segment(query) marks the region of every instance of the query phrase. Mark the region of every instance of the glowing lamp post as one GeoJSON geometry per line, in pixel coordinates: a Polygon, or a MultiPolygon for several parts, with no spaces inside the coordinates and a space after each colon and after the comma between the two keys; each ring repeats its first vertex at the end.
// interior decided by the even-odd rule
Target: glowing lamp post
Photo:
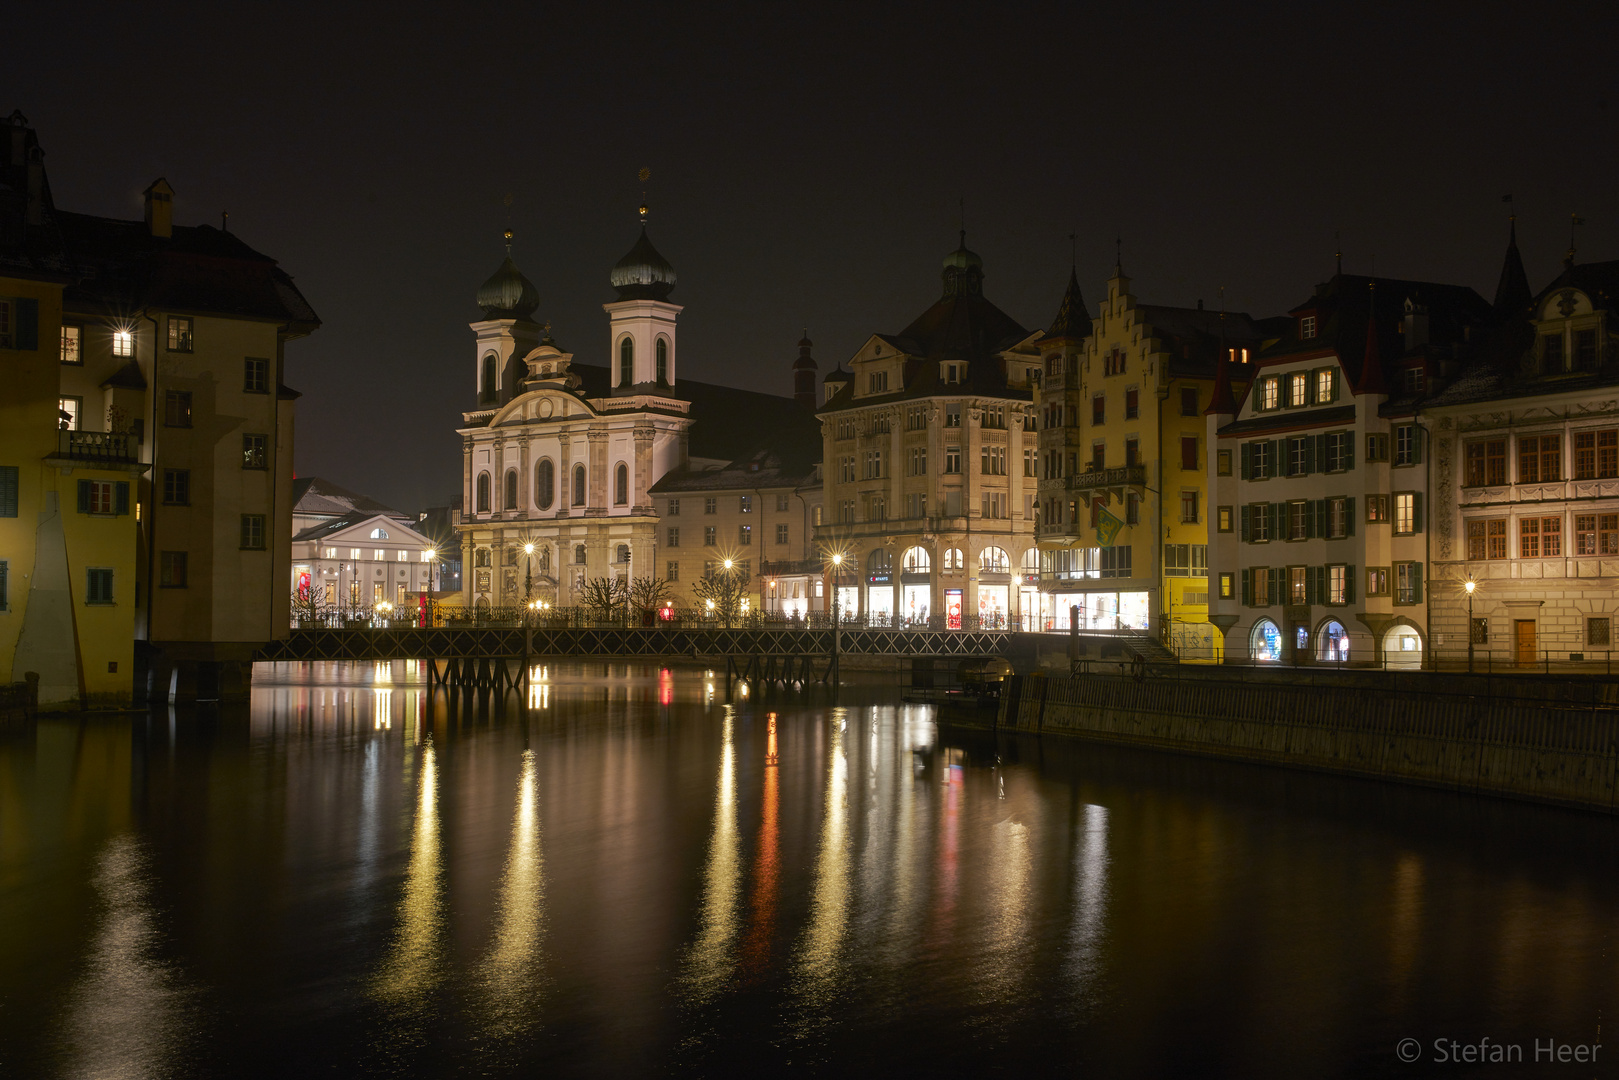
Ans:
{"type": "Polygon", "coordinates": [[[1474,658],[1475,636],[1473,616],[1473,597],[1476,587],[1476,582],[1470,578],[1463,584],[1466,592],[1468,601],[1468,624],[1467,628],[1468,640],[1468,670],[1471,674],[1474,669],[1474,658]]]}
{"type": "Polygon", "coordinates": [[[832,597],[834,614],[834,629],[837,629],[840,615],[841,601],[839,590],[841,579],[841,565],[844,557],[841,552],[836,552],[831,556],[834,572],[833,593],[832,597]]]}

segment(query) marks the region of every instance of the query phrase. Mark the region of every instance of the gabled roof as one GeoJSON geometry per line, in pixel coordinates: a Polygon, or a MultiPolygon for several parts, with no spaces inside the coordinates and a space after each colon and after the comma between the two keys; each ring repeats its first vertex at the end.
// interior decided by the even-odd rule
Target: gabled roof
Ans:
{"type": "Polygon", "coordinates": [[[403,540],[413,547],[425,548],[433,544],[432,539],[397,519],[386,514],[355,510],[340,517],[305,528],[292,537],[293,542],[308,541],[330,541],[342,538],[344,534],[352,530],[360,534],[346,539],[354,541],[371,539],[369,534],[372,529],[381,528],[389,534],[385,542],[397,547],[403,540]]]}
{"type": "Polygon", "coordinates": [[[1082,340],[1090,336],[1092,329],[1092,321],[1085,304],[1077,277],[1077,270],[1071,268],[1071,275],[1056,316],[1046,333],[1046,339],[1082,340]]]}
{"type": "Polygon", "coordinates": [[[320,477],[295,477],[292,489],[293,511],[294,515],[315,515],[341,517],[357,512],[373,515],[384,515],[401,522],[410,522],[410,515],[320,477]]]}
{"type": "MultiPolygon", "coordinates": [[[[784,454],[762,449],[753,454],[730,462],[720,469],[694,469],[687,467],[671,471],[659,479],[649,490],[655,494],[736,490],[747,491],[764,488],[799,487],[811,480],[816,472],[811,457],[818,458],[820,453],[809,454],[806,447],[796,447],[784,454]]],[[[818,439],[814,450],[819,451],[818,439]]]]}

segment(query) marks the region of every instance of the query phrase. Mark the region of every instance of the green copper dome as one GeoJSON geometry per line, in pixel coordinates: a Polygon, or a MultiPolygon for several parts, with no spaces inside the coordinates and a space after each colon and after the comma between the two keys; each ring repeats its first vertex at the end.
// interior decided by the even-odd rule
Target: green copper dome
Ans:
{"type": "Polygon", "coordinates": [[[505,233],[507,256],[500,267],[478,290],[476,301],[488,318],[504,318],[529,319],[539,304],[538,293],[534,286],[516,267],[510,256],[512,232],[505,233]]]}
{"type": "Polygon", "coordinates": [[[644,225],[640,236],[634,247],[613,267],[609,280],[622,299],[642,299],[665,300],[677,281],[673,266],[653,247],[644,225]]]}
{"type": "Polygon", "coordinates": [[[984,265],[980,256],[965,246],[965,235],[964,230],[961,234],[960,246],[946,257],[942,265],[944,269],[949,270],[953,269],[957,270],[976,269],[981,272],[984,265]]]}

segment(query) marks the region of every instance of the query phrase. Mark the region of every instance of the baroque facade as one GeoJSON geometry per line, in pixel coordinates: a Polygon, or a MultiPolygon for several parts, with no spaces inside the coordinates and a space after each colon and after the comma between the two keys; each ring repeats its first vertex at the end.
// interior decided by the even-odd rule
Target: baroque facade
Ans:
{"type": "Polygon", "coordinates": [[[837,607],[843,616],[959,628],[964,618],[995,626],[1016,623],[1038,611],[1034,525],[1036,431],[1032,421],[1033,387],[1039,376],[1038,332],[1029,332],[983,296],[983,261],[966,247],[963,243],[943,261],[943,295],[898,334],[873,334],[853,357],[848,371],[838,368],[826,376],[821,410],[824,522],[816,534],[823,553],[843,556],[834,583],[837,607]]]}

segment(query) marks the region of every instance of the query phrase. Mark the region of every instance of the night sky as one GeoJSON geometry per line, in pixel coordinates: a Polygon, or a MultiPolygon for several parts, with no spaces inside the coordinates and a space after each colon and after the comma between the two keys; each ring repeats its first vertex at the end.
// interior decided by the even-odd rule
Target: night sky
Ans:
{"type": "Polygon", "coordinates": [[[1229,308],[1266,316],[1289,308],[1329,274],[1339,229],[1346,271],[1466,283],[1492,296],[1506,234],[1505,193],[1516,195],[1520,242],[1533,288],[1555,275],[1577,211],[1582,261],[1619,258],[1616,5],[1290,5],[1271,8],[1117,5],[1125,14],[1070,5],[1021,15],[996,5],[860,8],[762,5],[703,15],[687,5],[591,5],[575,16],[554,5],[320,6],[15,4],[0,38],[0,113],[19,107],[38,130],[59,207],[139,219],[141,190],[160,174],[175,187],[177,224],[217,223],[227,209],[232,230],[292,273],[325,325],[288,349],[287,382],[298,390],[297,467],[408,510],[451,501],[459,487],[458,413],[474,401],[473,294],[502,259],[501,229],[516,230],[515,260],[536,285],[555,336],[583,362],[605,361],[609,267],[633,244],[645,166],[654,242],[679,272],[682,376],[788,394],[797,339],[807,325],[824,373],[875,331],[896,332],[939,295],[939,260],[953,248],[963,199],[969,245],[985,258],[987,295],[1031,329],[1049,323],[1065,285],[1074,230],[1080,280],[1093,307],[1112,265],[1116,235],[1138,295],[1150,303],[1215,305],[1223,284],[1229,308]]]}

